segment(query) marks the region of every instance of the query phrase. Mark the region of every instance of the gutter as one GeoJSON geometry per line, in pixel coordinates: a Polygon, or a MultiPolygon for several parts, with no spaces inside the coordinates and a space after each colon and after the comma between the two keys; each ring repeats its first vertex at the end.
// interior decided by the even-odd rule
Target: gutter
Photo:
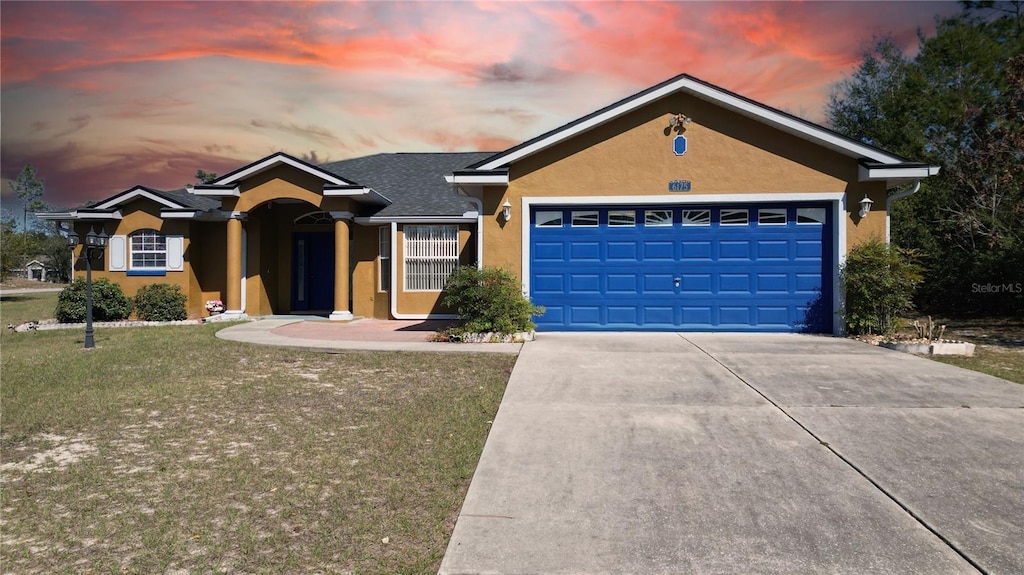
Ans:
{"type": "Polygon", "coordinates": [[[885,238],[886,243],[889,244],[891,237],[891,215],[890,206],[893,201],[912,195],[920,190],[921,180],[915,180],[912,187],[908,190],[887,195],[886,202],[885,238]]]}

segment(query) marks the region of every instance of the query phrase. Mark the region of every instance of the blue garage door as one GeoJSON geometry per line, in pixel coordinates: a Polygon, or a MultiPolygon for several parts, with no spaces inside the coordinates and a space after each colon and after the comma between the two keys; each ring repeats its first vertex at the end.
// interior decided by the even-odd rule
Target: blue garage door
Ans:
{"type": "Polygon", "coordinates": [[[530,294],[533,302],[547,309],[536,321],[539,330],[675,330],[831,332],[832,308],[832,210],[822,204],[718,206],[544,207],[531,209],[530,294]]]}

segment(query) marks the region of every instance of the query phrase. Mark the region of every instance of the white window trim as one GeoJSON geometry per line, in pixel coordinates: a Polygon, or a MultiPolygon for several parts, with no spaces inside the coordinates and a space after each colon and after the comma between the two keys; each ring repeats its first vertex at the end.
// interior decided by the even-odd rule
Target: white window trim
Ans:
{"type": "Polygon", "coordinates": [[[154,271],[167,270],[168,256],[167,236],[154,229],[142,229],[134,232],[128,235],[128,270],[141,270],[154,271]],[[148,233],[163,238],[164,246],[164,250],[137,250],[134,246],[134,239],[148,233]],[[135,253],[144,254],[163,254],[164,265],[160,266],[152,265],[136,265],[134,257],[135,253]]]}
{"type": "MultiPolygon", "coordinates": [[[[437,288],[435,283],[428,288],[416,287],[410,287],[409,262],[414,261],[444,265],[448,263],[452,270],[459,265],[459,226],[455,224],[408,224],[403,227],[403,292],[432,292],[437,293],[443,291],[447,276],[440,280],[441,286],[437,288]],[[441,236],[450,235],[450,237],[442,237],[438,243],[428,245],[428,251],[438,253],[430,253],[423,255],[411,255],[410,231],[420,228],[433,228],[444,231],[441,236]]],[[[436,276],[432,280],[438,280],[436,276]]],[[[438,273],[435,269],[434,274],[438,273]]]]}

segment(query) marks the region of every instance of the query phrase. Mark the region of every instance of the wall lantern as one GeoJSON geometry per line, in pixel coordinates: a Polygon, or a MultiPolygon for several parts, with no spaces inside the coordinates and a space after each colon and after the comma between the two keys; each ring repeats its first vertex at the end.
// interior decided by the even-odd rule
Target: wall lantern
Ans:
{"type": "Polygon", "coordinates": [[[859,202],[860,207],[859,216],[863,219],[870,211],[873,201],[865,194],[864,198],[859,202]]]}
{"type": "MultiPolygon", "coordinates": [[[[92,294],[91,261],[94,256],[101,256],[110,238],[102,228],[98,235],[91,226],[85,237],[84,247],[79,256],[79,260],[85,258],[86,268],[86,326],[84,347],[88,349],[95,347],[93,327],[92,323],[93,317],[92,294]]],[[[67,239],[67,245],[73,250],[79,243],[80,238],[72,228],[69,232],[67,239]]]]}
{"type": "Polygon", "coordinates": [[[510,202],[506,198],[506,200],[502,205],[502,212],[503,218],[505,222],[509,222],[511,219],[511,212],[512,206],[510,202]]]}

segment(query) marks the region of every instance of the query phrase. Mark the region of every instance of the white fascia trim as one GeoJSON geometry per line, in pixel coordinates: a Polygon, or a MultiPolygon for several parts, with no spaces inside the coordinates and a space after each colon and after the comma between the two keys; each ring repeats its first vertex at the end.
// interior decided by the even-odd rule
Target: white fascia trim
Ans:
{"type": "Polygon", "coordinates": [[[266,170],[279,164],[285,164],[317,177],[335,185],[354,185],[354,183],[340,178],[329,173],[323,170],[313,169],[304,164],[286,156],[278,155],[273,155],[243,170],[229,176],[221,180],[217,180],[215,185],[223,185],[230,184],[266,170]]]}
{"type": "Polygon", "coordinates": [[[36,213],[35,216],[40,219],[55,221],[63,221],[80,220],[85,221],[108,220],[122,220],[122,214],[120,210],[105,213],[101,212],[92,212],[90,211],[82,212],[75,210],[70,212],[50,213],[36,213]]]}
{"type": "Polygon", "coordinates": [[[509,185],[509,178],[508,174],[499,175],[495,174],[465,175],[461,174],[457,175],[453,174],[445,175],[445,180],[450,184],[477,185],[509,185]]]}
{"type": "Polygon", "coordinates": [[[160,217],[166,219],[193,219],[197,217],[198,213],[197,211],[161,211],[160,217]]]}
{"type": "Polygon", "coordinates": [[[862,182],[868,181],[889,180],[916,180],[933,176],[938,174],[940,168],[936,166],[926,166],[910,168],[871,168],[860,165],[858,168],[858,179],[862,182]]]}
{"type": "Polygon", "coordinates": [[[398,302],[397,271],[397,222],[393,221],[390,224],[390,239],[391,249],[390,253],[391,279],[391,284],[389,288],[390,311],[392,318],[400,320],[454,319],[458,319],[456,314],[411,314],[399,313],[397,309],[398,302]]]}
{"type": "Polygon", "coordinates": [[[121,205],[138,197],[143,197],[151,200],[169,208],[176,209],[186,208],[187,207],[173,202],[151,193],[145,190],[136,188],[126,193],[120,195],[105,202],[90,207],[90,209],[109,209],[115,206],[121,205]]]}
{"type": "Polygon", "coordinates": [[[190,191],[193,195],[209,197],[240,197],[240,190],[238,186],[228,189],[211,189],[209,188],[205,189],[199,186],[194,186],[190,191]]]}
{"type": "Polygon", "coordinates": [[[476,222],[479,215],[475,212],[467,212],[462,216],[440,217],[419,217],[413,216],[403,217],[399,216],[393,217],[379,217],[375,216],[363,217],[358,217],[353,220],[357,223],[363,225],[372,224],[390,223],[429,224],[440,224],[461,223],[476,222]]]}
{"type": "Polygon", "coordinates": [[[33,215],[39,219],[53,221],[63,221],[76,219],[74,212],[38,212],[33,215]]]}
{"type": "Polygon", "coordinates": [[[386,205],[393,203],[386,197],[371,188],[363,187],[362,188],[344,189],[324,189],[322,193],[324,197],[351,197],[362,203],[372,203],[386,205]]]}
{"type": "Polygon", "coordinates": [[[796,120],[686,78],[676,81],[571,127],[509,154],[501,156],[490,162],[479,167],[478,170],[492,170],[506,165],[600,125],[673,93],[682,90],[763,121],[790,133],[824,144],[831,148],[844,151],[852,157],[866,157],[885,163],[901,163],[902,159],[853,142],[825,130],[813,127],[796,120]]]}
{"type": "MultiPolygon", "coordinates": [[[[749,203],[815,201],[827,201],[832,203],[834,256],[834,264],[832,272],[833,292],[833,311],[841,311],[843,302],[839,280],[839,271],[846,258],[847,233],[844,215],[846,211],[846,192],[824,192],[820,193],[752,194],[729,194],[681,196],[547,197],[539,198],[523,197],[521,203],[523,222],[521,240],[521,254],[522,286],[524,296],[530,298],[530,244],[531,240],[530,211],[532,206],[555,205],[596,205],[600,206],[624,204],[695,204],[744,202],[749,203]]],[[[842,335],[844,326],[842,316],[836,313],[833,319],[833,335],[842,335]]]]}

